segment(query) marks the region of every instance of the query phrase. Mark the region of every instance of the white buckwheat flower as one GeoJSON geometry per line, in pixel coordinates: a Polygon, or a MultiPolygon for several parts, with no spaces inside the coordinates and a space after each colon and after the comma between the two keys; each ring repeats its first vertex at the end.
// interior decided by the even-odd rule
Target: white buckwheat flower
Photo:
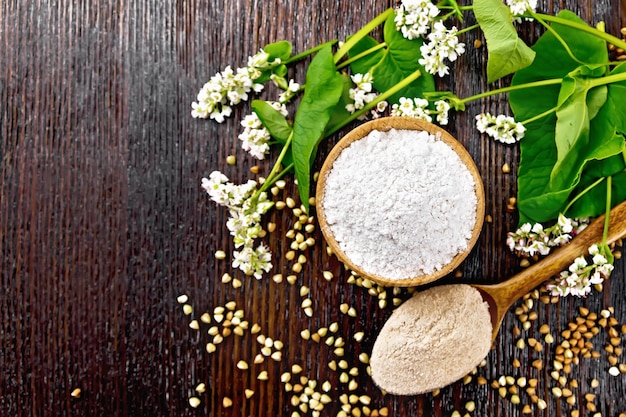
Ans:
{"type": "Polygon", "coordinates": [[[512,144],[522,139],[526,130],[522,123],[516,122],[512,117],[503,115],[494,116],[489,113],[484,113],[476,116],[476,127],[481,133],[485,133],[496,140],[508,144],[512,144]]]}
{"type": "Polygon", "coordinates": [[[248,63],[255,63],[255,67],[250,65],[242,68],[238,68],[234,71],[229,65],[223,71],[216,74],[203,86],[197,96],[197,101],[192,103],[192,117],[197,118],[209,118],[221,123],[232,114],[232,106],[236,105],[242,101],[247,101],[249,97],[248,93],[253,92],[259,92],[263,90],[263,85],[254,82],[261,74],[259,68],[267,65],[268,54],[261,50],[258,54],[249,58],[248,63]]]}
{"type": "MultiPolygon", "coordinates": [[[[247,65],[248,68],[265,69],[268,67],[270,55],[261,48],[258,53],[248,58],[247,65]]],[[[280,63],[280,60],[276,60],[275,63],[280,63]]]]}
{"type": "Polygon", "coordinates": [[[287,103],[299,92],[301,87],[299,83],[298,83],[294,81],[296,80],[290,79],[288,83],[287,87],[284,91],[284,92],[279,95],[279,103],[287,103]]]}
{"type": "Polygon", "coordinates": [[[546,284],[546,288],[554,295],[563,296],[571,295],[580,297],[584,297],[590,293],[593,285],[600,284],[609,277],[614,267],[607,259],[603,251],[595,244],[588,249],[590,255],[593,256],[592,264],[588,263],[584,256],[578,257],[569,267],[567,271],[561,272],[559,276],[546,284]]]}
{"type": "Polygon", "coordinates": [[[412,98],[401,97],[399,100],[399,104],[392,104],[391,116],[397,116],[410,117],[431,122],[432,120],[427,109],[429,102],[424,99],[418,98],[410,99],[412,98]]]}
{"type": "Polygon", "coordinates": [[[386,110],[388,106],[388,102],[383,100],[377,103],[375,108],[370,111],[370,115],[372,119],[376,119],[382,116],[383,114],[386,110]]]}
{"type": "Polygon", "coordinates": [[[262,244],[255,249],[251,247],[245,247],[242,251],[233,251],[233,258],[232,266],[241,270],[247,275],[254,275],[254,278],[261,279],[263,272],[267,272],[272,268],[271,259],[271,254],[266,246],[262,244]]]}
{"type": "MultiPolygon", "coordinates": [[[[237,137],[242,141],[242,148],[256,158],[260,160],[264,159],[266,154],[269,153],[271,137],[270,133],[263,125],[261,121],[255,113],[253,113],[246,115],[241,123],[245,130],[237,137]]],[[[285,105],[277,102],[272,102],[269,104],[286,117],[288,113],[285,105]]]]}
{"type": "MultiPolygon", "coordinates": [[[[507,0],[506,2],[510,9],[513,16],[519,16],[524,14],[527,10],[531,10],[532,12],[536,11],[537,4],[537,0],[507,0]]],[[[517,18],[516,20],[518,21],[521,19],[517,18]]]]}
{"type": "Polygon", "coordinates": [[[202,178],[202,187],[217,204],[228,208],[230,217],[227,223],[227,227],[233,237],[233,241],[236,248],[241,248],[241,250],[233,252],[233,267],[239,268],[248,275],[253,275],[259,280],[263,273],[271,270],[271,254],[263,244],[254,249],[254,241],[261,236],[262,229],[260,224],[262,216],[273,206],[273,202],[268,200],[266,192],[257,193],[257,183],[251,179],[246,184],[236,185],[231,183],[225,175],[218,171],[213,171],[208,178],[202,178]]]}
{"type": "Polygon", "coordinates": [[[465,44],[460,42],[456,34],[458,29],[453,26],[449,31],[441,21],[436,21],[432,28],[432,32],[428,34],[427,38],[429,42],[422,45],[420,49],[423,58],[419,58],[418,62],[425,67],[426,71],[432,74],[436,74],[442,77],[449,73],[449,69],[445,62],[446,59],[452,62],[465,52],[465,44]]]}
{"type": "Polygon", "coordinates": [[[356,87],[349,89],[349,97],[354,101],[346,106],[346,110],[352,114],[353,113],[363,108],[367,104],[374,100],[379,94],[372,92],[373,88],[372,84],[373,78],[370,73],[358,74],[351,75],[351,78],[356,87]]]}
{"type": "Polygon", "coordinates": [[[432,22],[439,13],[439,9],[429,0],[404,0],[396,10],[396,15],[394,20],[396,24],[396,29],[400,31],[405,38],[410,39],[415,39],[426,34],[429,30],[432,22]]]}
{"type": "Polygon", "coordinates": [[[449,120],[448,117],[449,111],[451,107],[449,103],[444,100],[439,100],[434,102],[435,106],[436,120],[440,125],[447,125],[449,120]]]}
{"type": "Polygon", "coordinates": [[[552,226],[545,228],[539,223],[534,224],[526,223],[520,226],[517,231],[508,233],[506,242],[510,250],[516,253],[518,256],[529,257],[539,254],[543,256],[547,255],[553,247],[561,246],[570,241],[572,237],[581,232],[588,225],[588,219],[570,219],[560,214],[558,221],[552,226]]]}

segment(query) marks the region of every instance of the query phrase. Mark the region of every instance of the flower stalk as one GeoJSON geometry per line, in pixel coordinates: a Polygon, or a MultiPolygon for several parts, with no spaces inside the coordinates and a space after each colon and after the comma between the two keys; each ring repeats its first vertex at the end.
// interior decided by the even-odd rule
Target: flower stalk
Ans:
{"type": "Polygon", "coordinates": [[[281,177],[294,165],[291,164],[280,172],[279,172],[283,161],[285,156],[290,148],[293,138],[293,130],[287,139],[286,143],[282,147],[281,151],[270,172],[262,185],[252,198],[258,198],[259,195],[265,191],[281,177]]]}
{"type": "Polygon", "coordinates": [[[539,13],[528,13],[525,17],[537,17],[545,21],[547,21],[570,27],[590,34],[606,41],[606,42],[615,46],[626,50],[626,41],[614,36],[610,34],[587,25],[578,23],[570,20],[561,18],[557,16],[539,13]]]}
{"type": "Polygon", "coordinates": [[[507,93],[513,91],[525,89],[530,88],[534,88],[545,87],[545,86],[561,84],[563,80],[562,78],[558,78],[554,79],[550,79],[532,82],[524,84],[510,86],[497,89],[491,90],[461,99],[459,103],[464,104],[477,100],[498,94],[507,93]]]}
{"type": "Polygon", "coordinates": [[[366,36],[377,27],[383,23],[390,15],[394,13],[394,8],[388,8],[364,26],[347,40],[339,49],[334,56],[334,61],[336,65],[361,39],[362,39],[366,36]]]}

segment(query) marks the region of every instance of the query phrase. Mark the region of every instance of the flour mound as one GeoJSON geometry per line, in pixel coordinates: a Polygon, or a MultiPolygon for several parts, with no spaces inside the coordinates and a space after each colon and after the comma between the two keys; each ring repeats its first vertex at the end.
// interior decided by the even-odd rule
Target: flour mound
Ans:
{"type": "Polygon", "coordinates": [[[446,265],[458,254],[467,249],[476,221],[477,200],[474,180],[470,172],[458,155],[449,145],[425,131],[391,129],[387,132],[373,131],[363,138],[352,143],[341,152],[327,175],[322,203],[328,226],[340,248],[351,261],[367,273],[390,279],[405,279],[434,273],[446,265]]]}
{"type": "Polygon", "coordinates": [[[453,383],[466,375],[486,357],[491,347],[492,325],[488,306],[477,289],[465,284],[434,287],[418,293],[395,310],[383,327],[374,345],[370,359],[371,375],[376,385],[387,392],[398,395],[415,395],[429,392],[453,383]]]}

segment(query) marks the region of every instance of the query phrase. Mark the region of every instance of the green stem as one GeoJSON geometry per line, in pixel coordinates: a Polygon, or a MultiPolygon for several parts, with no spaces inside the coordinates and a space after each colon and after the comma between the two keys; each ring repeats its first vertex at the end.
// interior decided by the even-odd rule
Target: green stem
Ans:
{"type": "Polygon", "coordinates": [[[289,59],[281,63],[286,65],[307,57],[317,52],[325,47],[325,46],[329,45],[333,45],[338,42],[336,41],[338,40],[333,40],[323,43],[305,51],[291,57],[289,59]]]}
{"type": "Polygon", "coordinates": [[[609,221],[611,206],[611,195],[612,177],[608,175],[607,180],[607,189],[606,204],[606,208],[604,222],[603,238],[602,243],[606,247],[609,225],[609,221]]]}
{"type": "Polygon", "coordinates": [[[562,77],[557,79],[550,79],[538,81],[512,86],[502,88],[488,91],[472,96],[459,100],[463,104],[476,100],[502,93],[506,93],[512,91],[529,88],[540,87],[551,85],[560,84],[562,81],[562,77]]]}
{"type": "Polygon", "coordinates": [[[336,69],[341,69],[362,58],[374,52],[383,48],[387,47],[387,44],[384,42],[382,42],[373,47],[370,48],[344,61],[336,67],[338,68],[336,69]]]}
{"type": "Polygon", "coordinates": [[[558,109],[558,106],[554,106],[556,107],[551,108],[540,114],[534,116],[528,119],[521,122],[524,125],[531,123],[544,117],[554,112],[558,109]]]}
{"type": "MultiPolygon", "coordinates": [[[[441,10],[457,10],[454,6],[441,5],[437,5],[437,7],[441,10]]],[[[459,10],[462,11],[468,11],[473,10],[473,5],[468,5],[470,6],[458,6],[458,11],[459,10]]]]}
{"type": "Polygon", "coordinates": [[[339,62],[343,56],[347,54],[350,49],[377,27],[381,24],[385,22],[388,17],[394,12],[394,8],[389,8],[380,14],[364,26],[358,31],[354,35],[350,36],[334,55],[334,61],[336,65],[339,62]]]}
{"type": "Polygon", "coordinates": [[[529,12],[532,16],[536,20],[559,41],[571,59],[581,65],[585,65],[586,63],[579,60],[573,53],[568,45],[564,40],[552,26],[547,24],[539,15],[531,11],[529,12]]]}
{"type": "Polygon", "coordinates": [[[270,186],[282,176],[284,175],[285,171],[284,170],[278,174],[277,173],[280,168],[282,160],[283,160],[291,144],[293,137],[293,130],[292,130],[283,147],[275,163],[265,181],[259,189],[252,197],[254,199],[256,198],[270,186]]]}
{"type": "Polygon", "coordinates": [[[442,21],[444,21],[448,19],[453,16],[458,15],[458,13],[455,9],[451,9],[453,10],[451,11],[445,15],[444,14],[441,18],[442,21]]]}
{"type": "MultiPolygon", "coordinates": [[[[626,41],[605,32],[599,30],[590,26],[559,17],[547,14],[536,13],[535,15],[547,21],[556,23],[583,31],[602,39],[609,43],[614,45],[619,48],[626,49],[626,41]]],[[[531,14],[526,17],[533,17],[531,14]]]]}
{"type": "Polygon", "coordinates": [[[337,125],[329,127],[324,136],[330,136],[345,126],[368,112],[375,107],[380,102],[390,97],[410,84],[421,76],[421,70],[417,70],[408,76],[388,90],[376,97],[372,102],[368,103],[361,109],[352,114],[337,125]]]}
{"type": "Polygon", "coordinates": [[[294,167],[294,163],[293,162],[288,165],[281,171],[277,174],[275,175],[272,181],[272,185],[274,183],[284,176],[289,172],[290,172],[293,167],[294,167]]]}
{"type": "Polygon", "coordinates": [[[468,26],[456,32],[456,34],[457,36],[475,29],[479,28],[481,26],[478,24],[473,24],[475,25],[468,26]]]}
{"type": "Polygon", "coordinates": [[[593,87],[609,84],[626,80],[626,72],[618,73],[602,77],[596,78],[589,80],[590,85],[593,87]]]}
{"type": "Polygon", "coordinates": [[[442,20],[445,20],[454,15],[456,15],[459,21],[463,21],[462,9],[458,4],[456,0],[443,0],[435,5],[441,10],[445,9],[450,9],[453,11],[443,17],[442,20]]]}
{"type": "Polygon", "coordinates": [[[563,211],[564,216],[568,211],[575,203],[577,201],[585,195],[585,194],[598,185],[606,178],[602,177],[597,180],[584,189],[584,190],[573,198],[568,204],[563,211]]]}

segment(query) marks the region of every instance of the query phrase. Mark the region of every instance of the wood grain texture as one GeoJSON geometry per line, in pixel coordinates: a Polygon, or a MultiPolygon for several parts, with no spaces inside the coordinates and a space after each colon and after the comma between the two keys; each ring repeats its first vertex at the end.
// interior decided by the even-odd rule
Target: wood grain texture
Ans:
{"type": "MultiPolygon", "coordinates": [[[[217,208],[199,187],[201,178],[217,168],[239,183],[255,176],[248,169],[257,163],[239,148],[239,121],[250,109],[241,105],[224,124],[193,120],[189,108],[203,82],[227,65],[240,66],[264,44],[287,38],[298,52],[331,39],[343,39],[395,2],[367,0],[340,2],[325,0],[236,0],[225,2],[190,0],[27,0],[6,0],[0,3],[0,263],[0,416],[289,416],[294,410],[279,378],[295,362],[309,379],[332,382],[334,403],[327,405],[321,415],[336,415],[340,407],[337,398],[348,389],[326,365],[335,358],[328,346],[300,339],[299,332],[338,323],[346,344],[346,361],[360,369],[358,394],[372,395],[372,409],[388,406],[390,416],[447,416],[470,400],[476,401],[476,416],[520,416],[522,410],[487,385],[457,383],[442,390],[438,396],[398,397],[381,395],[356,359],[359,353],[369,351],[391,308],[381,309],[365,289],[347,283],[348,273],[326,252],[320,232],[296,285],[240,276],[212,256],[218,248],[231,254],[233,247],[226,229],[227,211],[217,208]],[[189,294],[195,318],[233,299],[251,324],[258,323],[265,335],[284,342],[282,362],[267,361],[244,372],[234,367],[238,360],[251,362],[260,349],[254,335],[229,336],[213,355],[206,353],[207,327],[193,331],[175,298],[182,293],[189,294]],[[315,313],[309,319],[300,307],[302,284],[310,288],[315,313]],[[225,271],[243,280],[241,289],[220,282],[225,271]],[[358,313],[355,319],[338,312],[342,302],[354,306],[358,313]],[[198,395],[202,402],[198,409],[189,408],[188,397],[198,395]],[[323,270],[331,270],[337,278],[329,283],[320,277],[323,270]],[[231,154],[237,155],[237,166],[229,167],[224,159],[231,154]],[[203,381],[208,387],[204,394],[195,394],[194,387],[203,381]],[[365,332],[363,343],[356,344],[351,337],[357,332],[365,332]],[[257,381],[256,374],[267,369],[270,381],[257,381]],[[235,400],[227,410],[221,405],[224,395],[235,400]],[[256,391],[248,401],[243,394],[246,387],[256,391]],[[81,389],[80,399],[70,396],[75,387],[81,389]]],[[[486,224],[475,250],[462,265],[463,279],[472,282],[497,282],[519,270],[517,260],[505,250],[504,235],[516,225],[516,214],[506,212],[507,199],[516,193],[515,176],[502,174],[500,167],[505,161],[517,170],[518,150],[485,140],[475,132],[472,115],[483,111],[508,112],[506,97],[498,96],[471,105],[467,112],[452,117],[449,131],[465,145],[482,172],[491,224],[486,224]]],[[[537,357],[549,365],[555,354],[554,344],[539,352],[515,349],[512,329],[521,323],[512,312],[505,319],[502,332],[479,375],[490,381],[504,375],[537,377],[537,395],[547,401],[548,409],[541,411],[533,405],[533,416],[567,416],[572,407],[551,395],[550,365],[538,372],[529,365],[537,357]],[[515,357],[523,366],[513,367],[515,357]]],[[[626,376],[610,377],[608,371],[605,329],[593,341],[602,358],[580,360],[568,378],[580,382],[574,393],[578,407],[584,410],[586,392],[597,394],[594,404],[604,417],[626,412],[626,376]],[[596,390],[588,385],[593,377],[601,382],[596,390]]],[[[621,259],[602,293],[532,307],[539,315],[525,336],[539,339],[538,326],[548,322],[556,338],[583,305],[595,312],[614,305],[616,320],[626,324],[625,260],[621,259]]],[[[550,13],[569,7],[592,25],[603,19],[612,34],[626,24],[624,0],[541,2],[540,9],[550,13]]],[[[471,47],[478,33],[467,34],[468,51],[456,64],[457,71],[448,78],[462,97],[488,88],[484,74],[485,50],[471,47]]],[[[274,272],[289,273],[290,264],[282,257],[289,243],[284,236],[295,220],[288,211],[275,211],[267,218],[278,227],[267,239],[276,257],[274,272]]],[[[524,29],[526,38],[536,40],[541,28],[531,24],[524,29]]],[[[340,133],[319,148],[321,158],[340,137],[340,133]]],[[[270,161],[259,163],[261,176],[270,172],[270,161]]],[[[290,74],[303,81],[303,65],[290,74]]],[[[276,91],[270,88],[261,97],[274,98],[276,91]]],[[[296,194],[292,185],[280,197],[296,194]]]]}

